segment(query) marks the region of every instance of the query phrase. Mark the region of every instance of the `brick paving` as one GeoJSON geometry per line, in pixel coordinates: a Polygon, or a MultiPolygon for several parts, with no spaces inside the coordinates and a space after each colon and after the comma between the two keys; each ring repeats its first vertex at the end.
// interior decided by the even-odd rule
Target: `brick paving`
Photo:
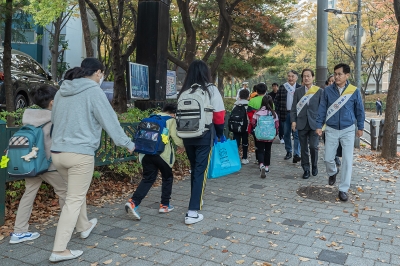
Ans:
{"type": "MultiPolygon", "coordinates": [[[[81,249],[85,252],[79,259],[58,263],[57,265],[110,265],[219,265],[355,265],[369,266],[400,265],[400,208],[396,182],[380,181],[381,177],[396,178],[400,175],[398,171],[388,171],[371,163],[362,161],[355,156],[351,189],[351,200],[346,203],[339,202],[329,193],[337,193],[336,188],[322,189],[326,195],[326,201],[323,196],[321,201],[308,199],[305,194],[297,195],[297,189],[306,186],[326,188],[328,180],[322,160],[319,160],[319,175],[306,180],[301,179],[302,171],[300,165],[283,160],[285,153],[283,144],[274,144],[272,150],[273,157],[271,167],[266,179],[261,179],[256,165],[252,164],[245,165],[239,173],[213,180],[208,180],[204,198],[204,207],[201,212],[205,218],[202,222],[189,226],[184,225],[184,218],[190,193],[190,180],[185,180],[174,184],[171,204],[175,205],[175,210],[168,214],[158,214],[158,203],[160,196],[160,188],[153,188],[140,207],[141,221],[133,221],[128,218],[123,207],[126,199],[101,208],[89,206],[89,218],[95,217],[99,218],[99,223],[88,238],[82,241],[75,233],[68,247],[74,249],[81,249]]],[[[41,233],[41,237],[28,243],[14,245],[8,244],[9,238],[0,241],[0,265],[52,265],[48,260],[54,240],[55,228],[51,222],[41,233]]],[[[355,153],[369,153],[365,149],[355,153]]],[[[322,144],[320,158],[323,151],[322,144]]]]}

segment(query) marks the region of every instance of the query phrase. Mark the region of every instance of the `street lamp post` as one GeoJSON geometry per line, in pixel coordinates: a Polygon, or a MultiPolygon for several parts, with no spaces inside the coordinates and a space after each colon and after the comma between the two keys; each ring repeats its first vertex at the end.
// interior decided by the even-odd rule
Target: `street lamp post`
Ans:
{"type": "Polygon", "coordinates": [[[333,13],[336,15],[341,14],[346,14],[355,15],[357,18],[357,25],[356,52],[355,72],[355,76],[357,88],[361,89],[362,84],[361,83],[361,39],[362,35],[361,20],[361,0],[358,0],[358,8],[357,12],[343,12],[342,10],[336,9],[326,9],[323,11],[333,13]]]}

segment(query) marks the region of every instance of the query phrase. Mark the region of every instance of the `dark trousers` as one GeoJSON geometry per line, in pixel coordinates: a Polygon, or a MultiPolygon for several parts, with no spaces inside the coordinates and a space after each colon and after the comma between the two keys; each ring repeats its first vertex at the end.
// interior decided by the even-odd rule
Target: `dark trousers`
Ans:
{"type": "Polygon", "coordinates": [[[314,129],[313,131],[307,124],[306,129],[302,130],[298,130],[298,134],[300,142],[301,154],[301,164],[304,171],[309,170],[310,170],[309,154],[310,156],[311,154],[311,163],[312,167],[317,167],[318,157],[318,151],[319,137],[316,133],[314,129]]]}
{"type": "Polygon", "coordinates": [[[268,142],[256,141],[257,150],[257,154],[258,160],[261,165],[262,162],[265,166],[269,166],[270,165],[271,153],[272,142],[268,142]]]}
{"type": "Polygon", "coordinates": [[[377,115],[382,115],[382,107],[378,107],[376,108],[377,112],[377,115]]]}
{"type": "Polygon", "coordinates": [[[170,200],[171,196],[173,181],[173,175],[171,167],[158,155],[145,155],[142,160],[143,172],[143,177],[139,185],[136,190],[133,194],[132,199],[137,207],[148,193],[148,192],[156,180],[158,172],[160,170],[162,177],[162,187],[161,204],[168,205],[170,200]]]}
{"type": "Polygon", "coordinates": [[[245,159],[247,159],[248,151],[248,132],[243,132],[239,133],[233,133],[233,139],[236,140],[238,148],[240,147],[240,144],[242,144],[243,156],[242,158],[245,159]]]}
{"type": "Polygon", "coordinates": [[[255,148],[255,153],[257,163],[259,161],[258,157],[257,146],[257,142],[254,131],[253,129],[251,133],[252,134],[254,142],[255,148]]]}
{"type": "Polygon", "coordinates": [[[280,121],[278,122],[280,122],[279,125],[279,138],[280,140],[283,139],[284,135],[284,123],[280,121]]]}
{"type": "Polygon", "coordinates": [[[185,149],[191,166],[191,196],[188,209],[196,211],[201,210],[202,204],[201,204],[205,187],[206,185],[208,171],[208,167],[211,153],[211,149],[210,145],[185,145],[185,149]]]}

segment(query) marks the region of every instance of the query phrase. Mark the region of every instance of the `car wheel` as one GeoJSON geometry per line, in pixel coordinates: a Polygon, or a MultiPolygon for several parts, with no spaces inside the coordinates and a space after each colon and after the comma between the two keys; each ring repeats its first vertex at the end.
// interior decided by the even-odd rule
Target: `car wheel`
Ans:
{"type": "Polygon", "coordinates": [[[16,97],[15,102],[15,107],[16,111],[17,109],[24,108],[28,106],[28,102],[24,95],[20,94],[19,93],[16,97]]]}

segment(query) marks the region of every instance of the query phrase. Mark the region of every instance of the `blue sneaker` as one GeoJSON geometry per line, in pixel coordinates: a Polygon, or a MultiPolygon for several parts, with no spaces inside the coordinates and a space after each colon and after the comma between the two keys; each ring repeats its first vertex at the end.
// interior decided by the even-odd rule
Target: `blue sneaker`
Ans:
{"type": "Polygon", "coordinates": [[[125,209],[129,216],[136,220],[140,220],[141,218],[138,211],[139,206],[135,206],[135,204],[132,199],[129,199],[127,203],[125,205],[125,209]]]}
{"type": "Polygon", "coordinates": [[[166,205],[160,204],[159,213],[167,213],[173,210],[174,210],[174,206],[170,204],[166,205]]]}
{"type": "Polygon", "coordinates": [[[9,243],[13,244],[20,243],[26,241],[28,241],[36,239],[40,236],[40,234],[36,232],[25,232],[23,233],[11,233],[10,235],[11,237],[9,243]]]}

